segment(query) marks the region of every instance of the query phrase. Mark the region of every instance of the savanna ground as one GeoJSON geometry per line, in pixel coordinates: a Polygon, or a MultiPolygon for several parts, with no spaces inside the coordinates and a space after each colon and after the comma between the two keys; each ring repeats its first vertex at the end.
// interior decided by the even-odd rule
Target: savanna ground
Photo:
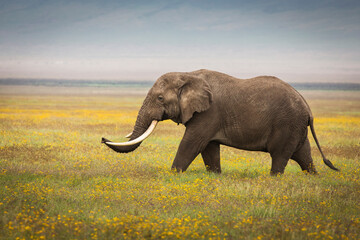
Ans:
{"type": "MultiPolygon", "coordinates": [[[[324,165],[311,137],[312,153],[319,175],[310,176],[302,172],[297,164],[290,161],[283,176],[273,177],[269,175],[271,162],[268,154],[243,151],[226,147],[221,148],[223,174],[219,175],[206,172],[201,157],[197,157],[184,174],[176,174],[169,170],[185,128],[169,121],[161,122],[151,137],[144,142],[134,153],[119,154],[99,143],[102,136],[119,141],[132,130],[143,96],[116,94],[116,88],[111,95],[93,94],[77,94],[73,88],[71,93],[48,95],[34,93],[17,95],[15,91],[0,96],[0,239],[235,239],[360,239],[360,101],[359,92],[308,92],[304,93],[314,113],[317,134],[326,155],[342,172],[335,172],[324,165]]],[[[56,88],[50,88],[50,93],[56,93],[56,88]]]]}

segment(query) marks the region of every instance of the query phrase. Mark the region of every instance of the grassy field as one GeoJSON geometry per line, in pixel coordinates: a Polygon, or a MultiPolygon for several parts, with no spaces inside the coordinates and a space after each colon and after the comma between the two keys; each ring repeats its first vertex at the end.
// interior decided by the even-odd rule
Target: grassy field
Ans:
{"type": "Polygon", "coordinates": [[[309,239],[360,239],[360,100],[358,92],[324,93],[318,98],[310,91],[308,100],[315,117],[315,128],[325,154],[342,172],[334,172],[323,164],[319,152],[311,138],[313,156],[319,175],[312,176],[302,173],[298,165],[290,161],[283,176],[275,177],[269,175],[271,162],[268,154],[243,151],[226,147],[221,148],[223,174],[219,175],[206,172],[201,157],[197,158],[184,174],[175,174],[169,170],[185,128],[168,121],[160,123],[152,136],[133,153],[119,154],[100,144],[101,136],[120,142],[131,131],[143,98],[139,96],[69,95],[64,96],[28,95],[0,95],[0,239],[309,239]]]}

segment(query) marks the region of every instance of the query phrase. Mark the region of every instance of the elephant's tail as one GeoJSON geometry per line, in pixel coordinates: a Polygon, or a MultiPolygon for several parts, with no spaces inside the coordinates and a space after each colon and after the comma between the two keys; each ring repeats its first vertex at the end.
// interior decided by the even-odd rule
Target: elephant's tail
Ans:
{"type": "Polygon", "coordinates": [[[316,135],[313,123],[313,117],[310,117],[309,122],[310,128],[314,139],[321,154],[324,162],[327,166],[334,170],[339,171],[339,169],[334,166],[331,162],[331,161],[326,158],[321,148],[316,135]]]}

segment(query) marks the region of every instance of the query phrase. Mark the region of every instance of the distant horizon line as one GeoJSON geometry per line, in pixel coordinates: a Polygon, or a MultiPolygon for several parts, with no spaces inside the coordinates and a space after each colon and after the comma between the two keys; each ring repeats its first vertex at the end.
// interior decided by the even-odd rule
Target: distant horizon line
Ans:
{"type": "MultiPolygon", "coordinates": [[[[119,83],[152,83],[152,84],[156,82],[156,79],[151,79],[153,80],[147,79],[140,80],[136,79],[131,80],[129,79],[98,79],[76,78],[39,78],[17,77],[0,77],[0,84],[4,84],[2,83],[10,81],[29,82],[33,81],[54,82],[58,81],[71,82],[97,82],[112,83],[110,82],[119,83]]],[[[360,79],[358,80],[346,80],[342,81],[332,80],[328,81],[324,80],[304,81],[292,80],[285,80],[281,78],[280,79],[288,83],[295,83],[314,84],[318,83],[331,84],[359,84],[360,86],[360,79]]],[[[241,79],[252,79],[250,78],[238,78],[241,79]]],[[[261,76],[269,76],[267,75],[258,75],[261,76]]],[[[9,85],[11,84],[6,84],[9,85]]]]}
{"type": "MultiPolygon", "coordinates": [[[[111,87],[134,88],[151,88],[155,81],[143,80],[144,81],[132,80],[80,80],[58,79],[48,79],[6,78],[0,78],[0,86],[26,86],[59,87],[93,87],[102,88],[111,87]]],[[[291,86],[298,90],[329,90],[352,91],[360,91],[360,83],[346,82],[288,82],[291,86]]]]}

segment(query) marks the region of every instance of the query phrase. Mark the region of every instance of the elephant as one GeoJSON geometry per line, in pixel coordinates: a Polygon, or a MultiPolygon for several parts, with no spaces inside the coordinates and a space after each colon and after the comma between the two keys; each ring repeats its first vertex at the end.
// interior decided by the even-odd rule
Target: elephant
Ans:
{"type": "Polygon", "coordinates": [[[324,163],[333,170],[339,170],[325,157],[315,133],[312,113],[309,106],[302,95],[287,83],[273,76],[260,76],[248,79],[241,79],[219,72],[202,69],[191,72],[173,72],[167,73],[158,78],[148,93],[139,111],[132,134],[128,134],[129,141],[117,143],[102,137],[102,142],[115,151],[121,153],[127,153],[135,150],[152,132],[159,121],[170,119],[178,124],[183,124],[186,129],[171,167],[178,172],[184,172],[196,157],[201,153],[206,169],[212,172],[221,173],[220,156],[220,145],[223,145],[243,150],[268,152],[272,160],[270,174],[274,175],[283,174],[289,159],[295,160],[300,166],[303,171],[315,174],[317,172],[313,162],[308,135],[308,125],[310,127],[313,137],[322,156],[324,163]]]}

